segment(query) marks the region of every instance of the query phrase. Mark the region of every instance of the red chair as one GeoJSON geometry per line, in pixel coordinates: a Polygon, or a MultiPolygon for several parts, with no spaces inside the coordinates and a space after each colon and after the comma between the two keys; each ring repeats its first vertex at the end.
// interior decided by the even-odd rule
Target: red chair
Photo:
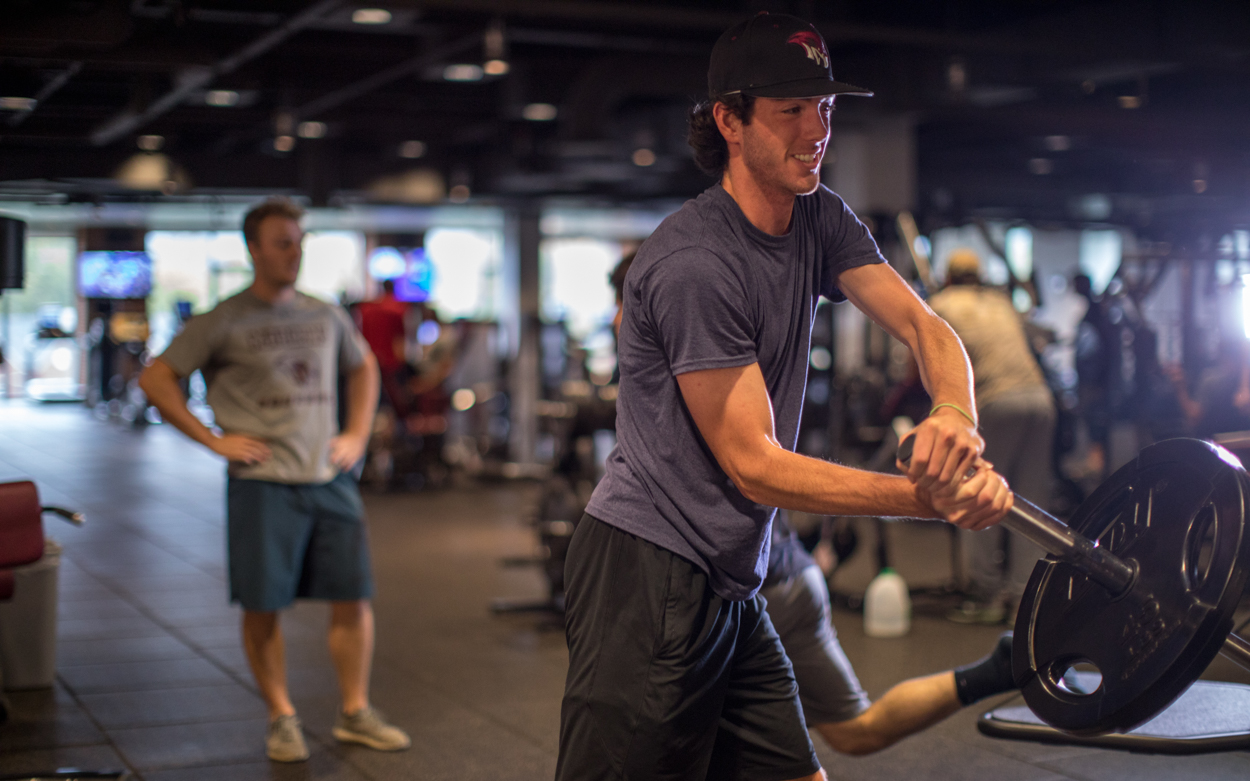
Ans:
{"type": "Polygon", "coordinates": [[[14,568],[34,563],[44,556],[45,542],[41,515],[46,512],[54,513],[77,525],[84,524],[84,515],[61,508],[40,505],[37,488],[31,480],[7,483],[0,483],[0,601],[12,598],[15,585],[14,568]]]}

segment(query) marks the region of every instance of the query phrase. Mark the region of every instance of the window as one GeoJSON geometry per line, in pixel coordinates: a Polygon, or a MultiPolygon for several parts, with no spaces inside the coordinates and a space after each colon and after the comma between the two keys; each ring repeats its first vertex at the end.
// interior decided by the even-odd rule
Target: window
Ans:
{"type": "Polygon", "coordinates": [[[0,300],[5,316],[0,326],[9,386],[5,391],[10,395],[20,395],[31,378],[76,385],[78,372],[76,343],[71,338],[54,340],[49,338],[53,328],[73,335],[77,319],[74,278],[76,267],[77,241],[71,236],[28,236],[25,246],[25,276],[23,289],[4,290],[0,300]],[[37,338],[41,332],[45,338],[37,338]]]}
{"type": "Polygon", "coordinates": [[[441,319],[447,321],[462,318],[485,320],[494,318],[496,313],[496,291],[502,252],[502,235],[497,231],[453,228],[433,228],[426,233],[424,245],[433,270],[429,302],[441,319]]]}
{"type": "Polygon", "coordinates": [[[1081,232],[1079,262],[1081,270],[1090,278],[1092,291],[1096,294],[1101,294],[1119,269],[1122,252],[1122,235],[1116,230],[1086,230],[1081,232]]]}
{"type": "Polygon", "coordinates": [[[302,292],[333,302],[360,301],[364,296],[365,266],[363,234],[353,231],[315,231],[306,234],[303,245],[303,257],[300,274],[296,286],[302,292]]]}
{"type": "Polygon", "coordinates": [[[622,257],[620,243],[584,238],[553,238],[543,242],[540,268],[542,315],[547,322],[565,321],[570,336],[581,340],[610,324],[615,312],[615,294],[608,277],[622,257]]]}

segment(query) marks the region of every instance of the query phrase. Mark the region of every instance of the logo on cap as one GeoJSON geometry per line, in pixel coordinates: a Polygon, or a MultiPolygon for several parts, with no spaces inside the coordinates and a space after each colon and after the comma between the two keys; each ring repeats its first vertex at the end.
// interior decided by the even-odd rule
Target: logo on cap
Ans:
{"type": "Polygon", "coordinates": [[[829,68],[829,58],[823,41],[819,35],[811,31],[804,30],[795,33],[787,39],[787,43],[800,45],[804,49],[806,56],[824,68],[829,68]]]}

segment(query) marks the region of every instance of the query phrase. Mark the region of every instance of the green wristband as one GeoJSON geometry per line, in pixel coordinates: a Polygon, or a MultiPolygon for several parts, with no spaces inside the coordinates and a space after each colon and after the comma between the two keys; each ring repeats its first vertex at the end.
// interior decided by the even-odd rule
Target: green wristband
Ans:
{"type": "Polygon", "coordinates": [[[946,407],[954,409],[968,419],[971,424],[976,428],[978,425],[975,419],[966,411],[957,405],[952,403],[941,403],[936,405],[930,410],[929,415],[931,415],[941,408],[946,407]]]}

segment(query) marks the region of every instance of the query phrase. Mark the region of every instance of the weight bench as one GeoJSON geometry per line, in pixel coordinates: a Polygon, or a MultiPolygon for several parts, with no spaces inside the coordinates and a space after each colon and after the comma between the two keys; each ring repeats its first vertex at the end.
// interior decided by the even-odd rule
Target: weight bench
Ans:
{"type": "MultiPolygon", "coordinates": [[[[1250,749],[1250,686],[1234,683],[1198,680],[1172,704],[1146,723],[1126,733],[1112,733],[1088,737],[1075,736],[1048,726],[1029,709],[1018,696],[982,714],[977,723],[979,732],[991,737],[1059,744],[1111,748],[1139,752],[1183,755],[1221,751],[1250,749]]],[[[1096,685],[1097,674],[1077,673],[1094,679],[1091,688],[1096,685]]]]}

